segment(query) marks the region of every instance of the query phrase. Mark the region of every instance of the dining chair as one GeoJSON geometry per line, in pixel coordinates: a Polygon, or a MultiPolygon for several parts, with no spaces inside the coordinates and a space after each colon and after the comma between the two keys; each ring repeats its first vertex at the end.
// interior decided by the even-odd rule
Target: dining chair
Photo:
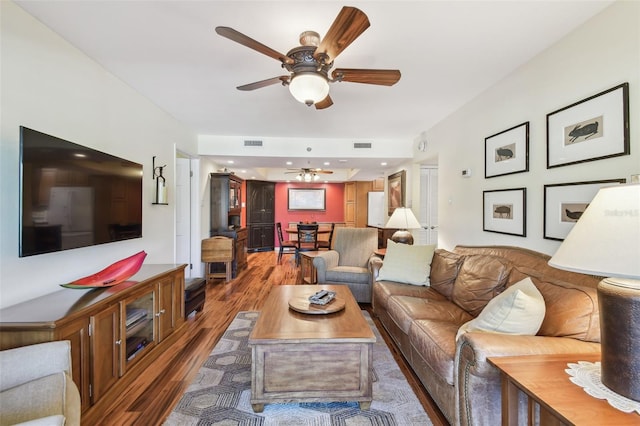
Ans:
{"type": "Polygon", "coordinates": [[[330,231],[327,240],[319,240],[318,243],[318,249],[330,250],[332,246],[332,241],[335,227],[335,223],[333,223],[332,222],[330,231]]]}
{"type": "Polygon", "coordinates": [[[284,240],[281,222],[277,222],[276,225],[277,235],[279,246],[277,262],[280,263],[283,253],[285,248],[294,250],[294,254],[297,256],[296,252],[297,248],[297,242],[289,240],[284,240]]]}
{"type": "Polygon", "coordinates": [[[296,244],[296,265],[300,265],[300,252],[307,251],[318,251],[318,223],[314,224],[298,224],[297,229],[298,238],[296,244]]]}

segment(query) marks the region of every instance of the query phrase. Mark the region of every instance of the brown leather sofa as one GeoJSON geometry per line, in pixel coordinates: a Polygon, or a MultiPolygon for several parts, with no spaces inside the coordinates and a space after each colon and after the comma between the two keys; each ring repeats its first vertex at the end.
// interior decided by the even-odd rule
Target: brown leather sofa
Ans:
{"type": "MultiPolygon", "coordinates": [[[[383,263],[382,259],[373,259],[370,263],[374,279],[372,304],[374,311],[449,422],[456,425],[497,425],[501,423],[501,393],[499,372],[486,361],[488,357],[557,353],[591,353],[600,351],[600,332],[596,288],[599,278],[560,270],[548,266],[548,255],[521,248],[502,246],[479,247],[459,246],[452,252],[440,249],[436,250],[431,263],[430,287],[420,286],[377,280],[379,270],[383,263]],[[481,332],[467,332],[456,341],[456,335],[460,326],[478,315],[490,300],[508,287],[529,276],[544,298],[546,312],[540,329],[535,336],[515,335],[481,332]]],[[[527,407],[522,400],[519,408],[524,411],[527,407]]]]}

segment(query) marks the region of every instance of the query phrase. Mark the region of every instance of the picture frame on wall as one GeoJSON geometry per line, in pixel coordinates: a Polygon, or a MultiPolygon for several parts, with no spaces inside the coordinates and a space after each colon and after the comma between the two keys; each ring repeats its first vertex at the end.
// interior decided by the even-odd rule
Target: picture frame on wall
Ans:
{"type": "Polygon", "coordinates": [[[288,188],[288,210],[293,211],[307,211],[311,210],[316,211],[326,211],[326,193],[324,188],[288,188]]]}
{"type": "Polygon", "coordinates": [[[492,190],[483,191],[483,231],[526,237],[526,188],[516,188],[512,189],[492,190]]]}
{"type": "Polygon", "coordinates": [[[547,168],[552,168],[630,154],[629,113],[629,83],[624,83],[553,112],[547,115],[547,168]]]}
{"type": "Polygon", "coordinates": [[[543,237],[547,239],[560,241],[564,240],[596,194],[600,188],[608,186],[626,183],[626,179],[612,179],[597,181],[564,183],[544,185],[544,206],[543,237]]]}
{"type": "Polygon", "coordinates": [[[525,172],[529,171],[529,122],[526,122],[485,138],[485,178],[489,178],[517,173],[525,172]]]}
{"type": "Polygon", "coordinates": [[[388,215],[391,216],[394,210],[398,207],[405,207],[406,197],[406,170],[401,171],[388,176],[388,215]]]}

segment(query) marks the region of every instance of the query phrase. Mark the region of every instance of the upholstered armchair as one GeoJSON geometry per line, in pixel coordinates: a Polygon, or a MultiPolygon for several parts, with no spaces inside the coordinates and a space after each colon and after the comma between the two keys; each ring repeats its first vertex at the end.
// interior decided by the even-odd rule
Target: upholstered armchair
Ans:
{"type": "Polygon", "coordinates": [[[357,302],[366,303],[371,303],[372,287],[372,277],[369,267],[369,260],[378,246],[378,231],[374,228],[354,228],[338,227],[335,231],[333,250],[323,251],[314,258],[313,263],[316,269],[318,283],[343,284],[348,285],[357,302]]]}
{"type": "Polygon", "coordinates": [[[28,425],[60,425],[73,426],[80,425],[81,411],[80,395],[71,375],[71,354],[69,341],[55,341],[0,351],[0,425],[19,424],[27,422],[28,425]]]}

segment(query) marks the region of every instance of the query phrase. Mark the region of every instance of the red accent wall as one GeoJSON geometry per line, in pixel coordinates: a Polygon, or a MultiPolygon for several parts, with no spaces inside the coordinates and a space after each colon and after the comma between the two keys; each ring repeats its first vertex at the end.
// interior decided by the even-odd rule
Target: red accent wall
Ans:
{"type": "Polygon", "coordinates": [[[281,222],[284,229],[289,222],[309,221],[324,222],[344,222],[344,183],[291,183],[277,182],[275,188],[275,222],[281,222]],[[287,207],[288,199],[288,188],[325,188],[326,204],[326,211],[288,211],[287,207]]]}

